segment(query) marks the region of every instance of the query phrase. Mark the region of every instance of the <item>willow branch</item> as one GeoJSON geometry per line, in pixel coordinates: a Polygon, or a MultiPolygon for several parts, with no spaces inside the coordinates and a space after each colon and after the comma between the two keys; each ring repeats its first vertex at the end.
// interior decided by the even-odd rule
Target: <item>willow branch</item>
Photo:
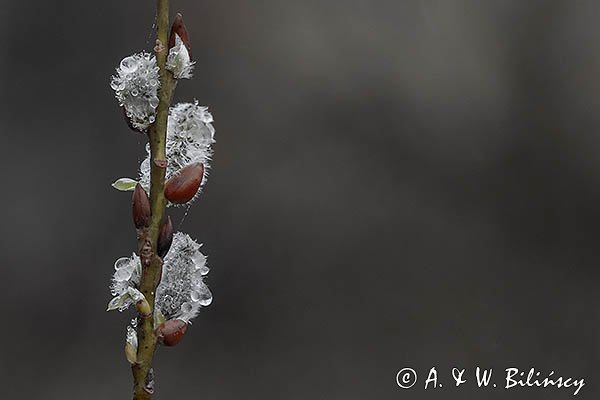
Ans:
{"type": "Polygon", "coordinates": [[[157,340],[154,331],[154,323],[153,319],[155,302],[155,291],[160,279],[162,271],[162,259],[156,255],[157,241],[161,222],[165,213],[166,201],[164,194],[166,163],[166,140],[167,122],[170,104],[176,84],[171,73],[165,67],[168,53],[169,11],[169,0],[157,0],[157,36],[156,57],[159,70],[160,88],[158,93],[159,101],[156,113],[156,119],[149,131],[151,158],[151,175],[150,200],[152,215],[150,226],[142,232],[138,232],[139,252],[142,264],[142,273],[140,285],[140,290],[144,295],[150,306],[152,312],[148,315],[140,315],[138,326],[138,341],[137,362],[132,367],[134,382],[134,400],[150,399],[153,392],[151,371],[154,353],[156,348],[157,340]]]}

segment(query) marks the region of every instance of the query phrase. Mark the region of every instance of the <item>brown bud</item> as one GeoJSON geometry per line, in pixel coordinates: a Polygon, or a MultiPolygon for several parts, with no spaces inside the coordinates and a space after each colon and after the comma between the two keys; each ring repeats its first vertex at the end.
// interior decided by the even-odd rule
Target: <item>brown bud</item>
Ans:
{"type": "Polygon", "coordinates": [[[170,36],[169,37],[168,48],[170,49],[174,47],[176,43],[176,35],[178,35],[187,49],[191,58],[191,48],[188,35],[183,19],[182,14],[178,13],[176,16],[171,28],[170,36]]]}
{"type": "Polygon", "coordinates": [[[159,229],[159,233],[157,245],[157,253],[159,257],[163,258],[168,252],[171,246],[173,238],[173,228],[170,216],[167,216],[165,220],[162,223],[159,229]]]}
{"type": "Polygon", "coordinates": [[[151,214],[150,203],[148,197],[145,191],[139,183],[138,183],[135,188],[132,198],[132,207],[134,224],[137,229],[141,229],[150,225],[151,214]]]}
{"type": "Polygon", "coordinates": [[[155,330],[155,334],[159,343],[168,347],[177,345],[181,340],[187,329],[187,323],[179,319],[175,319],[173,320],[169,320],[159,325],[155,330]]]}
{"type": "Polygon", "coordinates": [[[191,200],[196,194],[202,182],[204,174],[204,167],[202,163],[193,163],[181,169],[166,182],[164,192],[166,198],[171,202],[177,204],[184,204],[191,200]]]}

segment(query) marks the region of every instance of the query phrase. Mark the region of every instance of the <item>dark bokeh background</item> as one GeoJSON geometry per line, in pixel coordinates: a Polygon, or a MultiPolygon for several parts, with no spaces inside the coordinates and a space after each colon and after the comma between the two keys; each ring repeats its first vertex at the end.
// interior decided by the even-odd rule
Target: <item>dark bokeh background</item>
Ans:
{"type": "MultiPolygon", "coordinates": [[[[180,84],[176,99],[209,105],[216,121],[217,141],[210,184],[181,227],[202,242],[212,268],[208,282],[216,300],[200,314],[177,349],[160,349],[156,357],[157,399],[568,399],[573,391],[552,389],[474,390],[472,384],[454,390],[447,372],[451,367],[528,368],[587,379],[579,398],[598,398],[599,377],[600,101],[600,3],[593,1],[322,1],[262,1],[172,1],[172,11],[184,12],[198,63],[195,79],[180,84]],[[422,372],[435,365],[448,388],[401,391],[395,384],[395,372],[408,365],[422,372]]],[[[109,184],[121,176],[134,176],[143,154],[144,138],[127,130],[107,81],[122,57],[153,46],[153,1],[2,2],[0,7],[2,178],[0,239],[2,249],[0,379],[4,399],[128,399],[132,377],[122,352],[125,325],[133,314],[104,313],[113,261],[135,249],[129,195],[114,191],[109,184]]]]}

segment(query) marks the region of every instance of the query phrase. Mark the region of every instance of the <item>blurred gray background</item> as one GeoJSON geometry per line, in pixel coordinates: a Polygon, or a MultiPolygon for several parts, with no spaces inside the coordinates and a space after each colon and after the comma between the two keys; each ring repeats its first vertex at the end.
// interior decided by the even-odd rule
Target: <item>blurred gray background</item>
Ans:
{"type": "MultiPolygon", "coordinates": [[[[172,13],[184,12],[197,63],[195,79],[179,84],[176,100],[198,100],[213,112],[217,132],[213,170],[206,190],[180,228],[203,242],[211,270],[208,281],[215,301],[199,315],[178,348],[160,349],[155,360],[157,399],[568,399],[573,390],[543,389],[475,389],[473,382],[453,389],[450,368],[497,368],[515,367],[587,379],[578,398],[598,398],[599,387],[600,91],[600,2],[594,1],[470,1],[172,0],[172,13]],[[394,377],[402,367],[415,367],[422,380],[410,391],[399,390],[394,377]],[[423,373],[436,365],[444,389],[423,391],[423,373]]],[[[122,57],[153,46],[154,1],[0,2],[2,181],[0,238],[2,251],[0,379],[3,399],[129,399],[132,378],[122,350],[126,323],[134,313],[105,313],[113,261],[135,250],[129,196],[109,187],[116,178],[136,175],[146,138],[127,129],[108,82],[122,57]]]]}

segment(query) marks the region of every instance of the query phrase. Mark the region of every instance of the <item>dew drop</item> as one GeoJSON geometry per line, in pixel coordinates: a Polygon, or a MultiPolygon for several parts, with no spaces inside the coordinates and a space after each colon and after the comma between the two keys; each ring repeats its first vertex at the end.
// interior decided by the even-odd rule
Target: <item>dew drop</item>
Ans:
{"type": "Polygon", "coordinates": [[[209,296],[204,298],[199,301],[199,303],[203,306],[209,306],[212,302],[212,295],[209,296]]]}
{"type": "Polygon", "coordinates": [[[159,98],[155,96],[149,100],[150,107],[155,108],[157,108],[159,104],[159,98]]]}
{"type": "Polygon", "coordinates": [[[128,266],[129,262],[130,262],[129,258],[125,257],[122,257],[115,261],[114,266],[115,270],[117,270],[125,267],[128,266]]]}
{"type": "Polygon", "coordinates": [[[130,56],[123,59],[120,64],[120,67],[123,73],[127,73],[126,74],[134,72],[137,68],[136,61],[133,56],[130,56]]]}
{"type": "Polygon", "coordinates": [[[115,273],[114,277],[116,281],[121,282],[126,281],[131,277],[132,273],[131,269],[125,268],[119,268],[115,273]]]}
{"type": "Polygon", "coordinates": [[[211,304],[213,299],[212,294],[208,288],[209,287],[204,286],[203,290],[200,294],[199,301],[200,305],[205,306],[207,306],[211,304]]]}

